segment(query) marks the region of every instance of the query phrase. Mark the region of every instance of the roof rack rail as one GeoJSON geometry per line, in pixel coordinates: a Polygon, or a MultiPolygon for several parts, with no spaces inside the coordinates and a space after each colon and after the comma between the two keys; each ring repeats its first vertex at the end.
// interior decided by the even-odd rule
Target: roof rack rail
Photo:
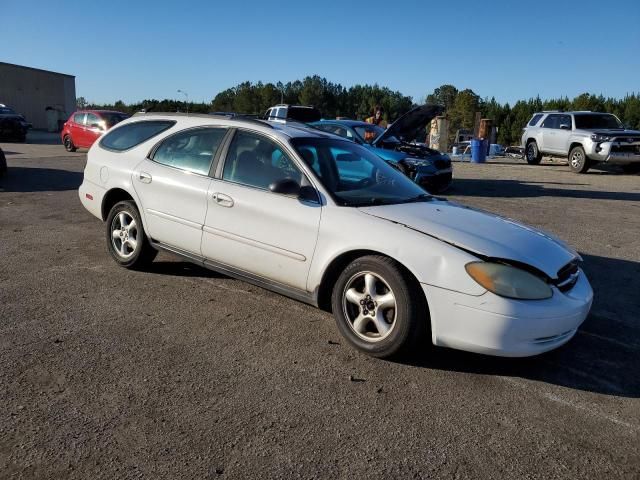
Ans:
{"type": "Polygon", "coordinates": [[[265,120],[261,119],[256,115],[244,114],[238,114],[234,112],[226,112],[198,113],[172,112],[154,112],[137,112],[132,116],[172,116],[187,117],[206,118],[217,117],[224,118],[257,124],[271,128],[274,126],[270,124],[265,120]]]}

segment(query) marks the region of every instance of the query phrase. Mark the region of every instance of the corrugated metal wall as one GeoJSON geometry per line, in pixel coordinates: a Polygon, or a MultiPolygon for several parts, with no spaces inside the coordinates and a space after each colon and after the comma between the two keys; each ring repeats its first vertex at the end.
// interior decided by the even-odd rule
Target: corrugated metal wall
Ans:
{"type": "Polygon", "coordinates": [[[75,81],[74,76],[41,70],[0,62],[0,103],[6,104],[25,116],[27,120],[32,123],[34,128],[41,129],[47,129],[47,119],[45,110],[48,106],[63,110],[66,115],[65,120],[75,109],[76,102],[75,81]]]}

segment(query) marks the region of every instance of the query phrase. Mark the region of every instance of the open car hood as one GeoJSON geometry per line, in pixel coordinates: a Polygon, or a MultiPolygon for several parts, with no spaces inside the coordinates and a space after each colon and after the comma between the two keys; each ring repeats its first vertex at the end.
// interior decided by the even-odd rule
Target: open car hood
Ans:
{"type": "Polygon", "coordinates": [[[482,257],[516,262],[528,265],[542,272],[552,279],[556,279],[559,270],[573,260],[580,257],[574,250],[557,237],[529,226],[523,225],[507,218],[447,201],[432,199],[431,201],[392,205],[358,208],[364,213],[402,225],[482,257]]]}
{"type": "Polygon", "coordinates": [[[376,146],[385,142],[384,140],[394,136],[401,139],[409,140],[413,140],[420,129],[424,129],[431,120],[444,112],[444,107],[439,105],[425,104],[412,109],[400,117],[386,129],[386,131],[373,141],[372,145],[376,146]]]}

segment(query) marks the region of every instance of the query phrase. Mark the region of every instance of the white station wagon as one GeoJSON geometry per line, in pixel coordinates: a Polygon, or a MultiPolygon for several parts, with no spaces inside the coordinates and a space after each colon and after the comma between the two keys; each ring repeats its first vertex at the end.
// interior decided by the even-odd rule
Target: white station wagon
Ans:
{"type": "Polygon", "coordinates": [[[429,340],[436,345],[501,356],[530,356],[550,350],[568,342],[588,314],[594,295],[575,251],[551,235],[504,218],[428,195],[409,179],[363,147],[333,135],[294,124],[274,123],[239,117],[153,113],[137,115],[118,124],[90,148],[79,196],[86,209],[106,223],[106,243],[113,259],[125,268],[140,268],[152,261],[159,249],[175,253],[185,259],[333,312],[339,330],[354,347],[374,356],[389,357],[429,340]]]}

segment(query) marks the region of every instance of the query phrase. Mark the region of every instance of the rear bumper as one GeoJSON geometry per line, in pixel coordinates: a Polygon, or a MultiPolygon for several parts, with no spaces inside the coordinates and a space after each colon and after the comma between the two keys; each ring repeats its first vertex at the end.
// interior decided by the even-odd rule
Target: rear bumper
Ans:
{"type": "Polygon", "coordinates": [[[593,292],[585,274],[582,271],[576,284],[570,291],[563,293],[554,288],[554,294],[550,299],[534,301],[513,300],[500,297],[489,292],[479,296],[468,295],[427,285],[422,285],[430,308],[433,344],[483,354],[510,357],[522,357],[536,355],[557,348],[570,340],[589,313],[593,299],[593,292]]]}
{"type": "Polygon", "coordinates": [[[106,190],[100,186],[84,178],[78,192],[79,197],[82,204],[89,212],[101,220],[103,220],[102,215],[102,203],[106,190]]]}

